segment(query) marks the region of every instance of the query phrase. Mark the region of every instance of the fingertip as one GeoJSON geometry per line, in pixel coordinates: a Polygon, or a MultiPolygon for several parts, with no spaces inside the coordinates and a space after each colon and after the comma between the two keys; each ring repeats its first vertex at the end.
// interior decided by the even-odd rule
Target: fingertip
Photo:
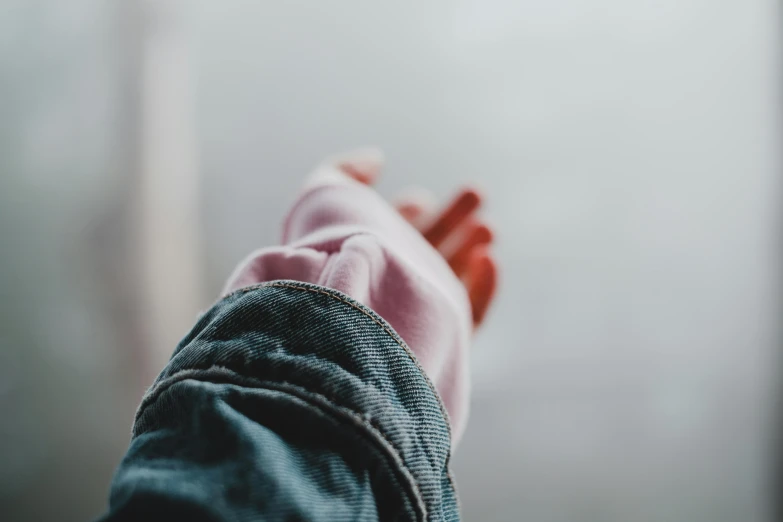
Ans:
{"type": "Polygon", "coordinates": [[[368,170],[365,168],[349,163],[342,163],[337,166],[342,172],[351,178],[365,185],[372,185],[376,180],[378,175],[378,171],[368,170]]]}
{"type": "Polygon", "coordinates": [[[413,223],[421,218],[424,214],[424,210],[422,206],[414,203],[403,202],[395,205],[395,207],[400,214],[404,219],[410,223],[413,223]]]}
{"type": "Polygon", "coordinates": [[[377,181],[383,165],[384,159],[382,151],[376,148],[364,148],[332,156],[324,160],[320,164],[305,182],[304,189],[306,190],[323,185],[343,184],[356,182],[366,185],[371,185],[377,181]]]}
{"type": "Polygon", "coordinates": [[[371,185],[375,183],[380,175],[385,160],[384,155],[381,149],[373,147],[368,147],[341,154],[332,161],[344,174],[359,182],[367,185],[371,185]]]}
{"type": "Polygon", "coordinates": [[[493,241],[493,235],[492,231],[486,224],[473,222],[465,226],[467,230],[457,247],[452,252],[443,252],[448,262],[458,277],[462,277],[467,271],[472,257],[475,250],[493,241]]]}
{"type": "Polygon", "coordinates": [[[494,231],[487,225],[481,222],[480,226],[479,224],[473,234],[476,236],[475,243],[478,244],[482,244],[491,243],[494,239],[494,231]]]}
{"type": "Polygon", "coordinates": [[[473,317],[474,327],[478,327],[483,321],[493,298],[497,288],[498,272],[497,264],[487,247],[480,247],[475,250],[471,258],[469,270],[469,281],[468,292],[471,304],[473,317]]]}
{"type": "Polygon", "coordinates": [[[473,188],[463,188],[458,193],[428,228],[423,233],[425,237],[431,244],[437,248],[446,238],[451,232],[457,228],[474,212],[478,209],[481,203],[481,197],[477,190],[473,188]]]}
{"type": "Polygon", "coordinates": [[[476,188],[471,186],[466,186],[468,187],[463,187],[457,197],[457,198],[461,200],[466,207],[477,208],[481,205],[483,201],[483,197],[480,191],[476,188]]]}
{"type": "Polygon", "coordinates": [[[432,214],[437,205],[436,200],[431,192],[420,187],[410,187],[395,198],[393,203],[395,207],[405,220],[418,229],[425,224],[427,220],[432,214]]]}

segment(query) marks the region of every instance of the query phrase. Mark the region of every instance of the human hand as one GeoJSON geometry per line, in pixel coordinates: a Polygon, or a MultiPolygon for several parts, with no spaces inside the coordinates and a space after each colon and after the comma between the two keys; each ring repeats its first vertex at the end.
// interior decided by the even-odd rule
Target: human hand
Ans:
{"type": "MultiPolygon", "coordinates": [[[[430,194],[419,189],[397,200],[395,206],[401,215],[419,231],[427,241],[441,253],[465,287],[470,301],[474,327],[480,326],[495,295],[497,284],[497,263],[490,249],[493,238],[492,229],[476,214],[482,203],[482,196],[473,188],[462,188],[447,205],[439,209],[430,194]]],[[[378,179],[382,165],[381,152],[371,149],[356,152],[332,160],[344,174],[366,185],[372,186],[378,179]]]]}

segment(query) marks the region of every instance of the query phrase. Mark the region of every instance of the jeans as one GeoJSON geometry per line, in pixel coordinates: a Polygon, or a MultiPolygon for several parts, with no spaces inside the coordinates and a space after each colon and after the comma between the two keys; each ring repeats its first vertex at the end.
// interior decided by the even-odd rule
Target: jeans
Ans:
{"type": "Polygon", "coordinates": [[[459,521],[459,506],[449,469],[450,437],[448,417],[436,391],[405,343],[377,314],[336,290],[290,281],[274,281],[235,291],[205,313],[177,347],[170,361],[143,399],[135,418],[130,446],[112,482],[108,510],[99,520],[109,522],[130,520],[203,521],[459,521]]]}

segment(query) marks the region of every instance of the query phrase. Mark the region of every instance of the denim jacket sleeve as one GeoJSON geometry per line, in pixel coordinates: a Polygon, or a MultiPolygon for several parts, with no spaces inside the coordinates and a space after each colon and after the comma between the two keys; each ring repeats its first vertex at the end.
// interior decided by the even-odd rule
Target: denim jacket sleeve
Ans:
{"type": "Polygon", "coordinates": [[[107,522],[132,520],[243,521],[451,521],[459,519],[458,500],[449,470],[450,436],[448,419],[438,395],[407,346],[380,316],[341,293],[319,286],[289,281],[274,281],[233,292],[208,311],[180,343],[170,361],[142,401],[135,418],[130,447],[112,481],[108,511],[100,520],[107,522]]]}

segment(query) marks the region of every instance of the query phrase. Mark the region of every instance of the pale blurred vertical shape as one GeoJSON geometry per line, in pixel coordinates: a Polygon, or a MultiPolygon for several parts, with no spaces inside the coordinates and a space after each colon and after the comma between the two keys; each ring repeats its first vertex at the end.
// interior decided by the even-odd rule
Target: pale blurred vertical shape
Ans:
{"type": "Polygon", "coordinates": [[[142,322],[147,330],[150,354],[147,371],[154,375],[164,366],[174,346],[192,324],[200,308],[204,303],[201,282],[201,254],[198,223],[198,182],[188,58],[177,11],[184,6],[180,1],[142,2],[144,10],[144,36],[140,75],[141,95],[141,167],[139,175],[140,237],[139,259],[142,276],[142,322]]]}

